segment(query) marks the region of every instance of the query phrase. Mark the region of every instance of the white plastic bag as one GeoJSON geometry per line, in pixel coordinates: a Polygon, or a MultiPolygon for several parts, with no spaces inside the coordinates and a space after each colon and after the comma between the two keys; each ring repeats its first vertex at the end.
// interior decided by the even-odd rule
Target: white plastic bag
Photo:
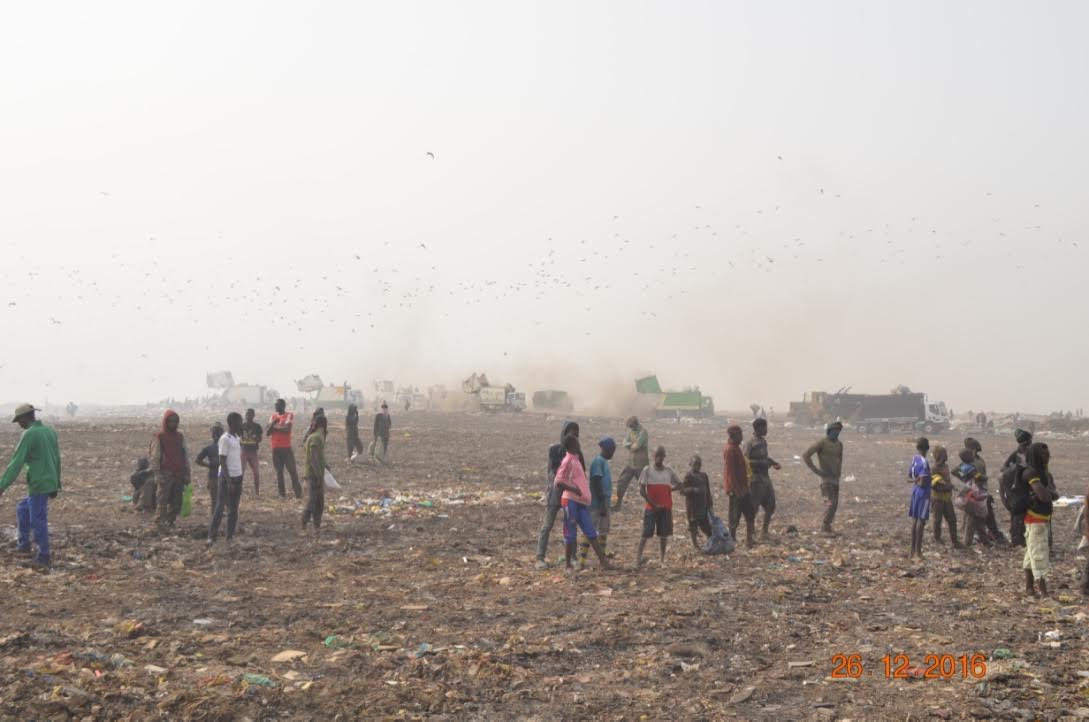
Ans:
{"type": "Polygon", "coordinates": [[[324,473],[323,482],[326,491],[340,491],[342,488],[336,480],[329,469],[326,469],[324,473]]]}

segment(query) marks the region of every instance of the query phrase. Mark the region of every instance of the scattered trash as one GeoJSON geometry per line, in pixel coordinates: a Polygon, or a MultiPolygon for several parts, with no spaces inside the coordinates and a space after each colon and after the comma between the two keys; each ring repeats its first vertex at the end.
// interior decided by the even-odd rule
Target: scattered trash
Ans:
{"type": "Polygon", "coordinates": [[[276,663],[291,662],[307,656],[306,652],[299,650],[285,650],[272,657],[271,662],[276,663]]]}
{"type": "Polygon", "coordinates": [[[336,635],[329,635],[323,641],[323,645],[328,648],[337,649],[347,648],[351,646],[351,643],[336,635]]]}
{"type": "Polygon", "coordinates": [[[743,689],[735,694],[728,700],[728,704],[732,705],[744,703],[752,697],[756,688],[751,686],[743,689]]]}
{"type": "Polygon", "coordinates": [[[211,619],[207,618],[199,618],[193,620],[193,624],[199,626],[208,626],[213,624],[215,622],[211,619]]]}
{"type": "Polygon", "coordinates": [[[248,684],[261,686],[271,688],[275,687],[276,685],[269,677],[262,675],[250,673],[246,673],[241,676],[242,681],[248,684]]]}
{"type": "Polygon", "coordinates": [[[992,659],[996,659],[1000,660],[1007,659],[1011,659],[1016,656],[1010,649],[1006,648],[996,648],[992,654],[992,659]]]}

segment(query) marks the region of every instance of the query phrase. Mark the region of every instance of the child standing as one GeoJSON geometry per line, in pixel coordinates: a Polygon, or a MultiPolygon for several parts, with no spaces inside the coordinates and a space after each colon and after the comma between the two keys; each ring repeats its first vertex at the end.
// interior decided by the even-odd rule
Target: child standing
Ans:
{"type": "Polygon", "coordinates": [[[592,499],[585,471],[580,460],[581,451],[578,438],[570,435],[563,440],[566,454],[556,474],[555,485],[564,491],[561,499],[564,509],[565,567],[569,572],[574,570],[573,564],[578,531],[580,527],[597,555],[602,568],[608,568],[609,564],[605,557],[604,552],[597,538],[598,534],[594,526],[589,509],[592,499]]]}
{"type": "Polygon", "coordinates": [[[934,541],[941,543],[941,528],[943,520],[947,523],[953,548],[958,549],[962,548],[957,532],[957,524],[952,495],[953,490],[952,479],[948,464],[948,453],[944,446],[939,445],[934,447],[933,452],[932,478],[931,485],[932,509],[934,516],[933,531],[934,541]]]}
{"type": "Polygon", "coordinates": [[[209,530],[208,545],[212,546],[217,538],[225,507],[227,511],[226,539],[229,545],[233,538],[237,527],[239,505],[242,492],[243,474],[241,439],[243,424],[242,416],[236,412],[230,412],[227,417],[228,430],[226,434],[221,434],[218,444],[218,487],[213,515],[209,530]]]}
{"type": "MultiPolygon", "coordinates": [[[[599,441],[600,453],[592,460],[590,468],[591,519],[598,534],[597,538],[602,550],[607,553],[607,537],[611,524],[611,509],[610,505],[612,489],[611,469],[609,463],[616,451],[616,442],[612,437],[606,436],[599,441]]],[[[585,567],[590,545],[589,539],[584,538],[584,542],[580,545],[579,554],[580,569],[585,567]]]]}
{"type": "Polygon", "coordinates": [[[1046,579],[1050,571],[1048,533],[1054,499],[1058,498],[1053,477],[1049,471],[1050,454],[1048,444],[1036,442],[1031,445],[1026,454],[1026,464],[1021,476],[1022,483],[1029,488],[1028,505],[1024,515],[1026,548],[1023,561],[1027,594],[1035,595],[1034,581],[1041,596],[1048,596],[1046,579]]]}
{"type": "Polygon", "coordinates": [[[912,532],[912,546],[909,558],[922,558],[922,543],[926,522],[929,518],[931,495],[931,472],[929,464],[926,458],[929,450],[929,442],[927,438],[920,437],[916,444],[917,453],[912,460],[907,478],[914,484],[909,505],[909,516],[913,519],[912,532]]]}
{"type": "Polygon", "coordinates": [[[646,466],[640,477],[640,495],[646,500],[642,534],[637,550],[636,567],[642,566],[646,543],[656,532],[659,539],[661,564],[665,563],[668,539],[673,534],[672,503],[672,493],[681,487],[681,482],[673,470],[664,464],[666,453],[664,446],[658,446],[654,454],[653,464],[646,466]]]}
{"type": "Polygon", "coordinates": [[[150,468],[150,460],[145,456],[137,459],[135,471],[130,477],[130,482],[133,488],[132,504],[142,511],[152,511],[155,507],[155,488],[154,473],[150,468]]]}
{"type": "Polygon", "coordinates": [[[712,533],[709,516],[713,509],[713,500],[708,475],[702,471],[702,458],[698,455],[694,455],[690,462],[690,468],[681,486],[681,491],[685,496],[688,528],[693,545],[697,550],[701,550],[697,532],[701,529],[709,539],[712,533]]]}
{"type": "Polygon", "coordinates": [[[984,546],[992,546],[991,536],[986,529],[987,505],[988,493],[986,487],[986,477],[975,465],[975,451],[967,447],[958,454],[962,464],[952,473],[967,484],[964,496],[965,523],[966,527],[964,545],[971,546],[977,537],[984,546]]]}
{"type": "Polygon", "coordinates": [[[211,428],[212,443],[204,447],[198,454],[196,458],[196,465],[207,468],[207,486],[212,510],[216,509],[216,503],[218,487],[219,467],[219,441],[224,432],[223,425],[217,421],[211,428]]]}

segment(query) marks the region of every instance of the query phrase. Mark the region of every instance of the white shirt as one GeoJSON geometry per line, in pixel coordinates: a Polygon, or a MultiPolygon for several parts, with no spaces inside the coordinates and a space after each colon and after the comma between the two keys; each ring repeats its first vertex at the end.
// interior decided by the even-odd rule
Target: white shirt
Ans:
{"type": "Polygon", "coordinates": [[[221,457],[225,457],[226,461],[226,476],[234,478],[243,476],[243,469],[241,455],[241,446],[239,437],[227,431],[220,438],[218,444],[218,452],[221,457]]]}

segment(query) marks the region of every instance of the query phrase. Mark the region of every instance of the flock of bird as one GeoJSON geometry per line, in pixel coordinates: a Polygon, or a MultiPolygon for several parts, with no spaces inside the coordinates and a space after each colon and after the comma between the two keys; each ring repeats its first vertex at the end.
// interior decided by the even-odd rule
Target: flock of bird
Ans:
{"type": "MultiPolygon", "coordinates": [[[[604,214],[582,238],[543,234],[528,238],[515,231],[509,243],[492,256],[459,239],[363,240],[353,247],[333,248],[316,262],[286,253],[272,264],[260,248],[233,246],[218,239],[209,249],[184,255],[159,252],[163,234],[148,236],[144,253],[114,251],[81,263],[25,256],[0,271],[0,285],[13,296],[5,305],[6,314],[34,314],[45,347],[62,348],[71,324],[97,324],[120,335],[145,318],[139,358],[149,361],[158,352],[156,332],[175,338],[202,338],[201,349],[210,354],[229,334],[229,322],[301,355],[317,349],[315,332],[322,335],[324,347],[335,350],[342,333],[364,338],[380,332],[409,334],[431,322],[464,324],[466,334],[474,333],[473,324],[513,313],[536,334],[558,322],[552,311],[562,298],[584,313],[621,308],[645,320],[668,316],[672,303],[688,297],[712,298],[737,278],[795,270],[803,278],[835,255],[867,268],[901,264],[909,254],[928,253],[939,260],[962,249],[984,249],[1012,230],[997,216],[990,217],[991,237],[955,238],[918,218],[822,233],[782,233],[791,223],[790,210],[778,203],[737,213],[698,204],[678,214],[676,230],[653,238],[643,229],[627,227],[620,214],[604,214]]],[[[809,202],[840,202],[842,195],[818,186],[809,202]]],[[[1041,237],[1047,232],[1042,222],[1019,226],[1017,233],[1041,237]]],[[[1024,263],[1007,243],[998,246],[1016,266],[1024,263]]],[[[123,199],[108,191],[100,191],[103,203],[119,203],[123,199]]],[[[1059,239],[1055,247],[1078,248],[1077,242],[1059,239]]],[[[1040,204],[1033,204],[1017,214],[1039,212],[1040,204]]]]}

